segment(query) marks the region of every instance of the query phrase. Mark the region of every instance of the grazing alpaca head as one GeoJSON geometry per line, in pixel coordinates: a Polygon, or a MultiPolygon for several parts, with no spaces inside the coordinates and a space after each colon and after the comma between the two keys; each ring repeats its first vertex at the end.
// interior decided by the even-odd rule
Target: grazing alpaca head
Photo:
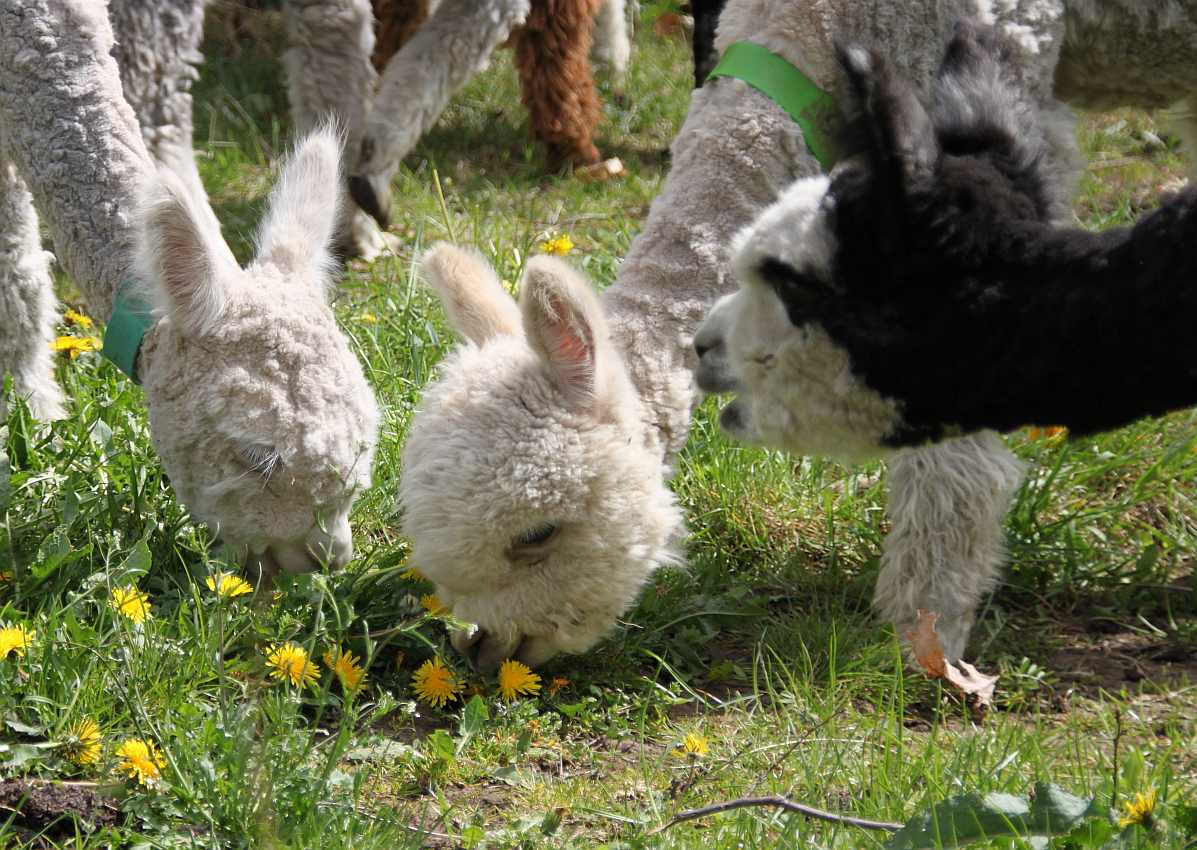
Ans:
{"type": "Polygon", "coordinates": [[[681,515],[662,479],[660,451],[647,440],[641,403],[610,335],[606,315],[591,285],[565,263],[545,256],[529,260],[517,306],[486,263],[471,253],[443,244],[424,256],[424,269],[444,303],[450,322],[467,341],[442,364],[440,378],[428,387],[405,442],[401,488],[404,531],[414,540],[413,563],[436,583],[438,594],[459,618],[479,625],[477,632],[455,636],[455,645],[479,667],[492,667],[510,656],[537,665],[560,651],[579,652],[589,648],[631,604],[651,570],[674,557],[669,548],[681,531],[681,515]]]}
{"type": "Polygon", "coordinates": [[[308,570],[325,561],[341,565],[353,554],[348,517],[353,498],[369,484],[379,418],[373,395],[326,302],[330,276],[329,246],[337,215],[339,143],[335,132],[328,129],[311,134],[289,159],[272,194],[253,262],[241,269],[225,243],[206,200],[192,198],[175,175],[163,170],[146,182],[141,198],[136,267],[162,317],[144,341],[139,371],[147,396],[154,442],[181,501],[225,541],[258,558],[266,569],[308,570]]]}
{"type": "Polygon", "coordinates": [[[892,373],[904,370],[934,393],[937,379],[923,370],[938,358],[953,359],[969,341],[952,339],[952,323],[962,301],[982,302],[1002,260],[1000,235],[1008,222],[1044,223],[1061,214],[1066,181],[1049,173],[1048,145],[1034,103],[1021,86],[993,30],[962,21],[948,47],[927,108],[880,54],[853,45],[840,50],[841,63],[860,113],[847,144],[865,152],[838,165],[829,176],[799,181],[738,238],[735,263],[742,289],[717,302],[696,337],[699,385],[711,392],[735,391],[737,398],[723,411],[721,423],[734,436],[803,453],[862,459],[896,447],[952,436],[953,426],[923,421],[902,393],[900,403],[861,375],[872,375],[875,357],[892,373]],[[894,362],[894,351],[914,352],[910,363],[894,362]]]}

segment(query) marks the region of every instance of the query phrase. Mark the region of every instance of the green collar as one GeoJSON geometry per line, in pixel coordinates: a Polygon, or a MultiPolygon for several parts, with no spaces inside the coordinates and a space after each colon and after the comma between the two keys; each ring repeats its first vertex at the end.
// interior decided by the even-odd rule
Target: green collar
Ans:
{"type": "Polygon", "coordinates": [[[136,383],[140,383],[136,371],[137,357],[145,335],[155,322],[149,305],[127,281],[118,286],[112,314],[105,329],[101,353],[136,383]]]}
{"type": "Polygon", "coordinates": [[[718,65],[708,76],[712,78],[722,76],[740,79],[777,103],[801,128],[807,147],[826,172],[836,161],[835,127],[840,118],[835,102],[828,94],[820,89],[801,71],[782,57],[755,43],[743,41],[731,44],[725,51],[718,65]]]}

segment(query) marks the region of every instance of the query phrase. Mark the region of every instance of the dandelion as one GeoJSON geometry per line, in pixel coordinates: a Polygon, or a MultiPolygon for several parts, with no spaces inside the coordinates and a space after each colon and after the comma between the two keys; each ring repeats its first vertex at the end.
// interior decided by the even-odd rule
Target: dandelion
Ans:
{"type": "Polygon", "coordinates": [[[690,732],[685,735],[682,740],[675,748],[674,754],[680,757],[687,758],[698,758],[707,755],[709,751],[709,744],[707,738],[699,732],[690,732]]]}
{"type": "Polygon", "coordinates": [[[0,573],[0,583],[6,583],[14,581],[15,576],[14,572],[10,570],[2,570],[0,573]]]}
{"type": "Polygon", "coordinates": [[[116,611],[129,619],[135,624],[141,624],[147,619],[151,617],[150,606],[147,595],[133,584],[113,590],[110,604],[116,611]]]}
{"type": "Polygon", "coordinates": [[[425,576],[417,567],[410,567],[401,574],[401,578],[416,581],[427,581],[425,576]]]}
{"type": "Polygon", "coordinates": [[[547,693],[551,696],[555,696],[558,692],[567,687],[572,683],[567,677],[557,676],[552,679],[547,688],[547,693]]]}
{"type": "Polygon", "coordinates": [[[1154,811],[1157,803],[1158,795],[1157,790],[1153,789],[1146,793],[1140,792],[1136,795],[1135,799],[1124,804],[1126,813],[1119,821],[1119,827],[1126,827],[1137,824],[1149,829],[1152,825],[1154,811]]]}
{"type": "Polygon", "coordinates": [[[358,315],[359,322],[360,321],[367,324],[375,324],[378,322],[378,318],[374,313],[364,312],[358,315]]]}
{"type": "Polygon", "coordinates": [[[365,671],[360,665],[361,659],[357,657],[350,651],[344,651],[339,646],[333,650],[329,650],[323,656],[324,664],[329,667],[340,681],[343,689],[350,693],[356,692],[362,685],[366,675],[365,671]]]}
{"type": "Polygon", "coordinates": [[[531,696],[540,690],[540,676],[532,672],[528,666],[518,661],[509,659],[501,663],[498,674],[498,684],[500,692],[504,699],[513,700],[520,696],[531,696]]]}
{"type": "Polygon", "coordinates": [[[1050,440],[1067,433],[1067,428],[1062,426],[1049,426],[1047,427],[1028,427],[1027,432],[1028,438],[1032,440],[1040,440],[1038,439],[1050,440]]]}
{"type": "Polygon", "coordinates": [[[92,337],[58,336],[51,344],[51,350],[57,352],[67,352],[72,360],[76,359],[81,352],[98,351],[103,346],[98,338],[92,337]]]}
{"type": "Polygon", "coordinates": [[[89,329],[93,327],[93,320],[86,315],[71,309],[67,309],[64,314],[64,318],[66,322],[84,329],[89,329]]]}
{"type": "Polygon", "coordinates": [[[307,650],[291,641],[280,645],[272,645],[266,657],[271,676],[281,681],[289,681],[293,686],[300,687],[314,684],[319,676],[318,665],[309,659],[307,650]]]}
{"type": "Polygon", "coordinates": [[[219,572],[206,578],[206,584],[209,589],[225,598],[231,598],[253,592],[253,586],[240,577],[228,572],[219,572]]]}
{"type": "Polygon", "coordinates": [[[36,635],[35,631],[28,630],[23,626],[7,626],[0,628],[0,661],[8,658],[10,654],[14,654],[18,657],[24,657],[26,649],[31,645],[36,635]]]}
{"type": "Polygon", "coordinates": [[[447,608],[441,600],[434,594],[427,594],[419,598],[420,605],[432,616],[437,616],[448,612],[447,608]]]}
{"type": "Polygon", "coordinates": [[[546,240],[540,243],[539,249],[542,253],[560,256],[564,256],[574,249],[574,244],[569,236],[563,234],[546,240]]]}
{"type": "Polygon", "coordinates": [[[434,707],[440,708],[450,701],[456,701],[462,688],[451,670],[446,667],[438,656],[425,662],[413,675],[412,686],[419,699],[434,707]]]}
{"type": "Polygon", "coordinates": [[[165,761],[152,740],[134,738],[124,741],[116,751],[116,755],[122,759],[117,769],[124,772],[132,779],[137,779],[140,784],[147,786],[161,778],[161,768],[165,767],[165,761]]]}
{"type": "Polygon", "coordinates": [[[75,764],[82,767],[94,764],[99,760],[101,752],[102,733],[99,726],[95,720],[86,717],[68,726],[67,739],[64,745],[64,753],[75,764]]]}

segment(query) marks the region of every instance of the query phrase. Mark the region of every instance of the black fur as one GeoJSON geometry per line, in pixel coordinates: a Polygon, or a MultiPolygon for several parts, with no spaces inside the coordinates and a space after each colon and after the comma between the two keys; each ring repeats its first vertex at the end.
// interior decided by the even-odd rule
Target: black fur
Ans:
{"type": "MultiPolygon", "coordinates": [[[[1052,226],[1048,215],[1057,192],[1045,165],[1046,144],[1031,126],[1010,134],[999,121],[960,124],[941,101],[925,110],[907,83],[875,52],[864,69],[845,52],[844,65],[868,124],[863,160],[834,171],[829,196],[838,251],[830,275],[767,260],[762,269],[796,325],[817,322],[850,354],[853,372],[877,392],[900,401],[904,426],[886,440],[894,446],[913,445],[982,429],[1008,430],[1025,424],[1066,425],[1074,435],[1100,431],[1197,403],[1197,351],[1193,330],[1197,312],[1197,242],[1197,189],[1172,196],[1133,227],[1097,233],[1052,226]]],[[[992,74],[1002,52],[988,31],[964,25],[955,38],[939,75],[992,74]]],[[[982,104],[972,115],[995,115],[993,104],[982,104]]],[[[1018,80],[1005,79],[1015,92],[1018,80]]]]}
{"type": "Polygon", "coordinates": [[[693,18],[693,44],[695,85],[700,88],[719,60],[714,47],[718,19],[727,0],[691,0],[690,5],[693,18]]]}

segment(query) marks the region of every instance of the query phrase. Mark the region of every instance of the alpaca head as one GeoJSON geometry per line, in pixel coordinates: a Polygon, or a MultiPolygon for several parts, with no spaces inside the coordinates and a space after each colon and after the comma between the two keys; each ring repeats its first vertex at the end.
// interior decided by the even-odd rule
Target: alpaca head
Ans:
{"type": "Polygon", "coordinates": [[[964,301],[986,297],[987,270],[1000,262],[996,236],[1008,222],[1043,222],[1059,212],[1064,182],[1051,178],[1048,145],[1034,104],[1024,91],[994,31],[963,21],[957,28],[933,86],[930,109],[881,55],[857,46],[842,47],[839,58],[860,117],[848,124],[846,148],[864,151],[838,165],[830,175],[796,182],[738,238],[733,261],[742,288],[717,303],[696,336],[699,385],[710,392],[735,392],[738,397],[723,410],[722,426],[737,437],[799,452],[861,460],[892,448],[952,436],[952,425],[924,423],[906,404],[907,393],[886,393],[890,385],[873,379],[882,373],[936,387],[926,363],[955,356],[946,340],[964,301]]]}
{"type": "Polygon", "coordinates": [[[673,558],[670,547],[680,536],[681,516],[664,481],[661,454],[648,443],[642,408],[593,287],[566,263],[546,256],[530,259],[515,303],[487,264],[474,254],[443,244],[424,256],[424,270],[443,302],[450,322],[466,340],[442,365],[439,379],[427,387],[404,446],[401,491],[404,531],[413,541],[412,562],[435,583],[438,595],[458,618],[478,625],[477,631],[455,635],[454,644],[480,668],[492,667],[508,657],[536,665],[560,651],[579,652],[591,647],[630,605],[652,569],[673,558]]]}
{"type": "Polygon", "coordinates": [[[348,517],[353,498],[369,484],[378,420],[376,404],[358,362],[336,324],[327,302],[330,279],[329,245],[337,215],[339,142],[332,129],[309,135],[285,165],[258,235],[256,258],[243,269],[236,263],[205,200],[191,197],[174,175],[162,170],[142,189],[136,269],[161,317],[144,342],[139,371],[147,396],[153,440],[180,500],[227,543],[260,560],[265,569],[306,570],[325,562],[341,565],[353,554],[348,517]]]}

